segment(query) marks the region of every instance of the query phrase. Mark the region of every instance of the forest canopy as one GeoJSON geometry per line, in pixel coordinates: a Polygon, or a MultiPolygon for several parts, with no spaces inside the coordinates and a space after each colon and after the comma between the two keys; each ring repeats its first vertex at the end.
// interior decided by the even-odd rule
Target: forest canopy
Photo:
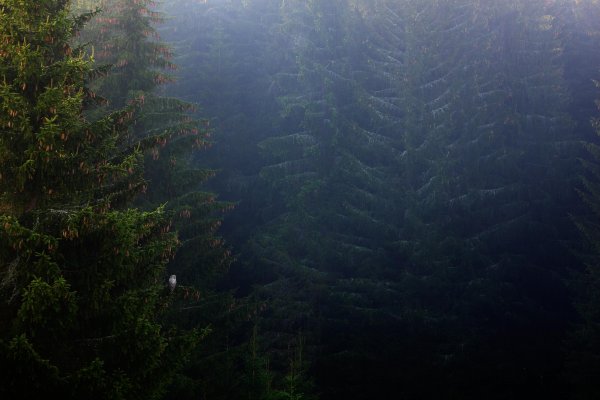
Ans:
{"type": "Polygon", "coordinates": [[[0,0],[0,371],[0,396],[29,399],[41,392],[70,398],[279,400],[284,399],[592,399],[600,396],[600,86],[600,1],[594,0],[183,0],[0,0]]]}

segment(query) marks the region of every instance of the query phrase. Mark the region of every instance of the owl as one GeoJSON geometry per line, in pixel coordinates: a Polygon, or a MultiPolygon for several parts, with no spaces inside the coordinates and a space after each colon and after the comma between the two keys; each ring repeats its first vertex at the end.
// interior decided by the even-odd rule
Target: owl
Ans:
{"type": "Polygon", "coordinates": [[[168,281],[171,292],[175,289],[177,283],[176,279],[176,275],[171,275],[168,281]]]}

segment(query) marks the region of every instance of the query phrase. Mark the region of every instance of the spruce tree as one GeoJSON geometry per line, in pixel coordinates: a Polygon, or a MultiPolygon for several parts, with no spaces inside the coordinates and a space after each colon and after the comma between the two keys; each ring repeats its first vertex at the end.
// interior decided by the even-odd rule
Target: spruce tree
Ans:
{"type": "Polygon", "coordinates": [[[88,41],[93,48],[96,63],[110,65],[110,73],[104,78],[96,82],[97,92],[106,97],[113,108],[123,107],[132,97],[141,92],[150,93],[160,85],[173,80],[169,73],[177,67],[172,61],[173,54],[170,46],[160,40],[155,27],[164,21],[164,15],[155,10],[155,2],[150,0],[98,0],[87,2],[80,0],[76,2],[81,10],[98,8],[102,11],[91,21],[83,32],[80,40],[88,41]]]}
{"type": "Polygon", "coordinates": [[[571,111],[577,122],[578,137],[585,141],[587,152],[581,158],[583,166],[582,183],[579,188],[579,192],[583,209],[574,211],[574,221],[580,231],[582,246],[577,249],[585,267],[578,269],[571,281],[574,294],[574,301],[580,318],[572,327],[570,335],[565,344],[567,362],[565,371],[570,387],[570,399],[592,399],[600,396],[600,386],[597,381],[597,377],[600,372],[600,190],[600,148],[597,135],[600,135],[600,108],[598,75],[600,35],[600,2],[596,0],[578,3],[572,8],[572,14],[569,23],[569,40],[567,48],[566,64],[572,92],[577,95],[572,98],[571,111]],[[594,80],[595,85],[589,83],[594,80]],[[596,135],[589,134],[595,131],[596,135]]]}
{"type": "Polygon", "coordinates": [[[161,322],[177,292],[168,293],[164,268],[178,246],[178,239],[163,208],[141,211],[127,207],[146,185],[143,176],[143,151],[152,144],[165,139],[157,136],[143,142],[132,140],[131,124],[141,105],[140,100],[131,102],[127,107],[91,120],[85,117],[96,96],[85,85],[98,72],[82,49],[71,47],[72,39],[91,14],[73,18],[68,0],[1,0],[0,5],[0,228],[0,365],[3,372],[0,393],[7,398],[30,398],[40,393],[75,398],[159,398],[198,337],[195,331],[182,332],[161,322]]]}
{"type": "MultiPolygon", "coordinates": [[[[216,290],[216,283],[226,271],[231,259],[228,248],[217,234],[221,213],[231,208],[231,204],[219,201],[214,193],[203,191],[201,187],[215,172],[201,167],[211,144],[209,121],[196,119],[201,114],[195,105],[176,98],[166,97],[164,84],[173,81],[174,67],[171,48],[162,41],[156,30],[165,17],[151,0],[99,0],[95,2],[103,11],[87,26],[79,40],[92,42],[97,64],[110,66],[107,76],[99,80],[96,86],[98,93],[108,100],[108,108],[113,109],[133,101],[143,101],[132,128],[132,135],[142,141],[160,134],[161,142],[146,155],[145,178],[148,182],[147,190],[137,198],[135,204],[147,210],[166,202],[165,209],[172,216],[173,228],[179,232],[180,247],[167,268],[185,288],[186,304],[180,307],[182,312],[170,320],[194,327],[211,326],[211,333],[190,357],[183,374],[177,376],[174,383],[169,389],[168,398],[184,398],[201,392],[205,395],[221,394],[236,389],[236,373],[230,365],[235,363],[242,350],[221,351],[223,341],[231,349],[229,338],[233,329],[239,329],[239,317],[245,310],[234,304],[230,293],[216,290]]],[[[186,78],[186,85],[193,85],[186,78]]],[[[211,105],[217,102],[211,97],[211,105]]]]}
{"type": "Polygon", "coordinates": [[[149,184],[144,194],[138,197],[136,204],[145,209],[150,209],[166,202],[166,208],[173,216],[174,227],[180,234],[182,246],[175,259],[170,264],[169,269],[189,284],[199,285],[206,289],[226,270],[230,261],[229,251],[216,232],[220,225],[219,213],[231,208],[231,204],[218,201],[215,194],[200,190],[203,183],[214,175],[213,171],[198,167],[200,150],[211,147],[209,121],[192,118],[199,113],[195,105],[179,99],[160,95],[165,83],[174,81],[172,73],[176,68],[171,47],[160,40],[156,27],[164,21],[166,15],[157,11],[154,2],[149,0],[97,0],[94,4],[103,10],[86,27],[79,41],[89,41],[94,49],[95,60],[98,66],[108,67],[107,76],[97,80],[95,87],[98,94],[108,101],[108,109],[115,110],[133,101],[140,103],[140,112],[136,114],[132,129],[132,136],[139,140],[148,140],[158,136],[162,138],[146,157],[145,178],[149,184]]]}
{"type": "MultiPolygon", "coordinates": [[[[600,147],[597,143],[589,142],[587,146],[589,151],[589,158],[583,162],[587,172],[580,193],[583,202],[587,205],[589,210],[588,214],[578,216],[575,221],[582,234],[585,245],[582,252],[582,257],[585,262],[585,269],[576,274],[573,285],[577,291],[576,303],[580,316],[580,321],[574,327],[569,338],[566,342],[567,354],[567,364],[566,373],[571,387],[572,399],[591,399],[600,396],[600,387],[596,378],[600,372],[600,223],[600,147]]],[[[591,123],[600,136],[600,118],[594,118],[591,123]]],[[[600,111],[600,101],[596,101],[597,106],[600,111]]],[[[600,83],[596,82],[596,86],[600,87],[600,83]]]]}

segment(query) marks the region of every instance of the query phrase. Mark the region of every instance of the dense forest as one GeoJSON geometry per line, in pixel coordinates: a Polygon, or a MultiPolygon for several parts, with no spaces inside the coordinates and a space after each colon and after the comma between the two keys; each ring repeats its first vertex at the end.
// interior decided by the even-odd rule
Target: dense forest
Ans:
{"type": "Polygon", "coordinates": [[[0,0],[0,398],[276,400],[467,399],[599,399],[600,391],[600,0],[29,0],[0,0]]]}

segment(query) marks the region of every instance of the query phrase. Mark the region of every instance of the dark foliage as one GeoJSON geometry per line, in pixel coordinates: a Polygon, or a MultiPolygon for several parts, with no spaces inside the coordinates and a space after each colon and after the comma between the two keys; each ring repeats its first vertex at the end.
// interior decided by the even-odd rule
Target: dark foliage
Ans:
{"type": "MultiPolygon", "coordinates": [[[[179,312],[159,316],[163,325],[203,331],[203,345],[186,348],[188,335],[181,338],[181,373],[164,375],[151,393],[175,399],[482,399],[593,399],[600,393],[596,377],[600,369],[598,249],[599,169],[597,90],[592,81],[600,76],[600,3],[596,0],[205,0],[166,1],[160,14],[149,0],[79,1],[78,5],[106,7],[79,39],[92,44],[98,64],[113,64],[107,76],[90,84],[109,103],[92,111],[84,107],[85,125],[74,111],[64,120],[74,132],[118,125],[113,142],[86,136],[83,174],[57,175],[69,162],[60,157],[44,158],[56,148],[41,133],[38,146],[28,147],[12,124],[28,129],[17,93],[23,76],[7,66],[2,71],[12,83],[4,88],[6,157],[0,163],[5,236],[0,256],[5,258],[1,290],[8,295],[15,279],[11,267],[25,258],[9,258],[22,239],[35,268],[62,271],[61,261],[37,247],[66,242],[87,231],[81,218],[64,230],[37,236],[37,228],[60,229],[60,218],[38,219],[38,209],[54,211],[68,199],[101,211],[96,234],[104,232],[116,209],[132,203],[148,212],[118,211],[117,215],[130,233],[152,221],[164,230],[147,241],[134,234],[106,237],[107,247],[138,240],[154,249],[178,245],[165,267],[184,281],[175,298],[154,291],[154,304],[173,304],[179,312]],[[154,26],[160,21],[160,35],[173,45],[180,69],[175,75],[171,48],[160,41],[154,26]],[[86,174],[100,174],[99,186],[88,185],[86,174]],[[216,232],[234,248],[234,264],[227,248],[216,232]],[[166,229],[178,231],[178,242],[166,229]]],[[[67,272],[53,276],[33,276],[25,283],[20,305],[34,304],[38,292],[73,318],[41,318],[52,340],[62,343],[77,311],[81,287],[67,272]]],[[[46,366],[42,351],[24,352],[31,344],[39,327],[10,301],[0,309],[2,319],[21,317],[25,341],[1,339],[5,355],[32,355],[25,365],[51,388],[62,372],[46,366]]],[[[156,265],[154,277],[163,273],[166,259],[154,260],[155,253],[128,251],[141,256],[133,268],[156,265]]],[[[82,55],[67,66],[48,70],[90,72],[82,55]]],[[[107,257],[105,250],[80,254],[79,261],[107,257]]],[[[124,361],[124,376],[133,369],[134,361],[124,361]]],[[[78,78],[66,71],[62,85],[78,78]]],[[[105,380],[124,387],[113,373],[105,380]]],[[[39,129],[59,138],[61,130],[39,129]]],[[[1,14],[8,24],[11,13],[1,14]]]]}

